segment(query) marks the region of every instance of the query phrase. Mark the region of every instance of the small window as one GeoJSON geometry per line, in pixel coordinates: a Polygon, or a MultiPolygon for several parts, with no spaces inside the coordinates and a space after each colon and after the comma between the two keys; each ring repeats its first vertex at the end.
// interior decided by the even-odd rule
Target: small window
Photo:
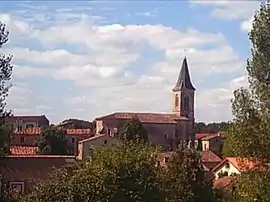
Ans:
{"type": "Polygon", "coordinates": [[[160,166],[160,161],[157,161],[157,166],[160,166]]]}
{"type": "Polygon", "coordinates": [[[75,139],[76,138],[72,137],[72,143],[75,143],[75,139]]]}
{"type": "Polygon", "coordinates": [[[13,192],[17,194],[17,193],[20,194],[25,192],[25,186],[24,182],[20,181],[11,181],[10,183],[9,181],[9,186],[12,191],[13,192]]]}
{"type": "Polygon", "coordinates": [[[111,130],[110,129],[106,130],[108,131],[108,135],[111,135],[111,130]]]}
{"type": "Polygon", "coordinates": [[[106,145],[107,144],[107,140],[104,140],[103,143],[104,144],[106,145]]]}
{"type": "Polygon", "coordinates": [[[225,168],[229,169],[230,168],[230,164],[228,162],[225,164],[225,168]]]}
{"type": "Polygon", "coordinates": [[[168,139],[168,134],[166,132],[164,135],[165,140],[166,139],[168,139]]]}
{"type": "Polygon", "coordinates": [[[27,124],[26,127],[27,129],[34,128],[34,125],[32,124],[27,124]]]}
{"type": "Polygon", "coordinates": [[[204,145],[204,151],[208,150],[207,149],[207,145],[205,143],[204,145]]]}
{"type": "Polygon", "coordinates": [[[168,163],[169,159],[169,157],[165,157],[164,161],[166,162],[164,163],[168,163]]]}
{"type": "Polygon", "coordinates": [[[19,131],[22,131],[23,129],[23,127],[21,125],[17,127],[18,132],[19,131]]]}
{"type": "Polygon", "coordinates": [[[25,137],[23,136],[21,136],[20,139],[21,142],[25,142],[25,137]]]}

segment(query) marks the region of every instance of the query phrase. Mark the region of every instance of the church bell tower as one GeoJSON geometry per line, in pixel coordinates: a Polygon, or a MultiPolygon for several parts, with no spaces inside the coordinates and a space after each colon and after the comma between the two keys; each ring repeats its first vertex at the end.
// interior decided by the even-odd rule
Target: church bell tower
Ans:
{"type": "Polygon", "coordinates": [[[188,67],[187,58],[185,57],[182,63],[181,69],[177,80],[176,84],[172,90],[173,92],[173,113],[178,117],[185,117],[189,119],[188,128],[188,132],[187,136],[189,137],[188,139],[193,141],[195,136],[194,131],[194,124],[195,120],[194,113],[194,107],[195,89],[191,81],[191,80],[188,67]]]}

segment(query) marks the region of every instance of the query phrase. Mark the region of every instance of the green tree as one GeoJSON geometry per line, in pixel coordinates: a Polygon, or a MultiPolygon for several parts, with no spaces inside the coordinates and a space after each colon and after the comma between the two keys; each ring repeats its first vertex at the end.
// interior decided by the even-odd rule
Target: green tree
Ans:
{"type": "MultiPolygon", "coordinates": [[[[9,90],[11,86],[10,81],[12,73],[13,66],[11,64],[12,56],[10,55],[7,56],[1,53],[0,54],[0,106],[0,157],[2,157],[9,154],[10,152],[10,141],[11,131],[6,127],[5,120],[10,114],[11,113],[7,113],[5,109],[6,105],[6,99],[8,95],[9,90]]],[[[0,49],[8,40],[9,33],[6,29],[6,26],[2,23],[0,21],[0,49]]]]}
{"type": "Polygon", "coordinates": [[[156,156],[157,149],[140,144],[134,144],[128,143],[96,151],[94,161],[86,161],[72,171],[64,171],[63,169],[55,175],[49,180],[39,185],[36,190],[31,193],[22,201],[33,202],[39,201],[40,202],[68,201],[84,202],[82,201],[95,202],[128,202],[164,202],[165,198],[164,192],[161,190],[159,178],[159,168],[155,166],[156,156]],[[73,173],[70,175],[66,174],[68,173],[73,173]]]}
{"type": "Polygon", "coordinates": [[[163,174],[163,182],[164,190],[166,190],[167,196],[166,202],[187,202],[185,201],[193,202],[197,202],[201,201],[208,202],[213,201],[212,184],[213,178],[209,177],[202,169],[200,161],[200,154],[194,149],[189,149],[185,147],[185,144],[180,144],[180,146],[175,155],[174,155],[169,159],[168,166],[164,169],[163,174]]]}
{"type": "MultiPolygon", "coordinates": [[[[267,84],[266,80],[266,76],[269,72],[270,68],[270,5],[268,0],[262,3],[260,8],[254,17],[253,26],[249,36],[252,46],[251,53],[251,57],[247,62],[247,68],[249,85],[249,89],[240,88],[234,92],[234,98],[232,104],[232,109],[234,117],[230,132],[230,145],[235,155],[239,157],[246,157],[257,162],[256,167],[262,167],[270,164],[270,152],[269,148],[270,142],[270,137],[269,133],[270,129],[270,88],[267,84]]],[[[270,201],[270,187],[268,182],[270,175],[261,175],[261,173],[251,171],[239,176],[237,185],[238,201],[252,201],[256,200],[265,202],[270,201]],[[257,185],[265,185],[263,188],[257,189],[257,185]]]]}
{"type": "Polygon", "coordinates": [[[54,127],[44,127],[41,129],[41,133],[37,140],[36,145],[38,146],[40,155],[41,154],[60,155],[64,155],[71,154],[72,152],[72,148],[68,141],[66,137],[66,132],[65,130],[61,130],[54,127]]]}
{"type": "Polygon", "coordinates": [[[232,148],[231,149],[230,141],[231,143],[230,136],[228,136],[224,142],[222,149],[222,156],[223,158],[230,157],[235,157],[235,155],[232,148]]]}
{"type": "Polygon", "coordinates": [[[148,140],[148,134],[146,130],[142,124],[137,116],[134,116],[132,119],[128,120],[125,124],[120,130],[119,136],[121,140],[126,141],[140,141],[147,142],[148,140]]]}

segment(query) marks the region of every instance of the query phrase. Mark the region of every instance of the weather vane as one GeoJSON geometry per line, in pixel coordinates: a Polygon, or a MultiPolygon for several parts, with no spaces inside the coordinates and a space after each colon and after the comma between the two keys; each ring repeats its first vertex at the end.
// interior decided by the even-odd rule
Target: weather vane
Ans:
{"type": "Polygon", "coordinates": [[[185,58],[187,56],[186,52],[187,53],[186,47],[184,50],[184,54],[185,58]]]}

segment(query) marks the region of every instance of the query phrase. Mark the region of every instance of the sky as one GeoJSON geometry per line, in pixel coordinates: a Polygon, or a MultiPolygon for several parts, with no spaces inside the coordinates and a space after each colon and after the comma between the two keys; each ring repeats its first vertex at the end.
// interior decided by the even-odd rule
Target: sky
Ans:
{"type": "Polygon", "coordinates": [[[212,122],[232,120],[231,101],[234,89],[247,86],[246,72],[245,68],[247,59],[250,55],[251,44],[248,39],[248,33],[251,28],[254,13],[260,6],[260,1],[205,1],[183,0],[181,1],[42,1],[1,1],[0,14],[0,21],[6,24],[7,28],[10,32],[8,43],[0,49],[0,52],[13,55],[13,65],[12,86],[7,101],[7,109],[11,109],[14,115],[38,115],[45,114],[53,124],[68,118],[77,118],[91,121],[96,117],[115,112],[153,112],[170,113],[172,109],[172,89],[177,80],[183,58],[187,57],[190,72],[193,84],[196,88],[195,116],[197,121],[212,122]]]}

